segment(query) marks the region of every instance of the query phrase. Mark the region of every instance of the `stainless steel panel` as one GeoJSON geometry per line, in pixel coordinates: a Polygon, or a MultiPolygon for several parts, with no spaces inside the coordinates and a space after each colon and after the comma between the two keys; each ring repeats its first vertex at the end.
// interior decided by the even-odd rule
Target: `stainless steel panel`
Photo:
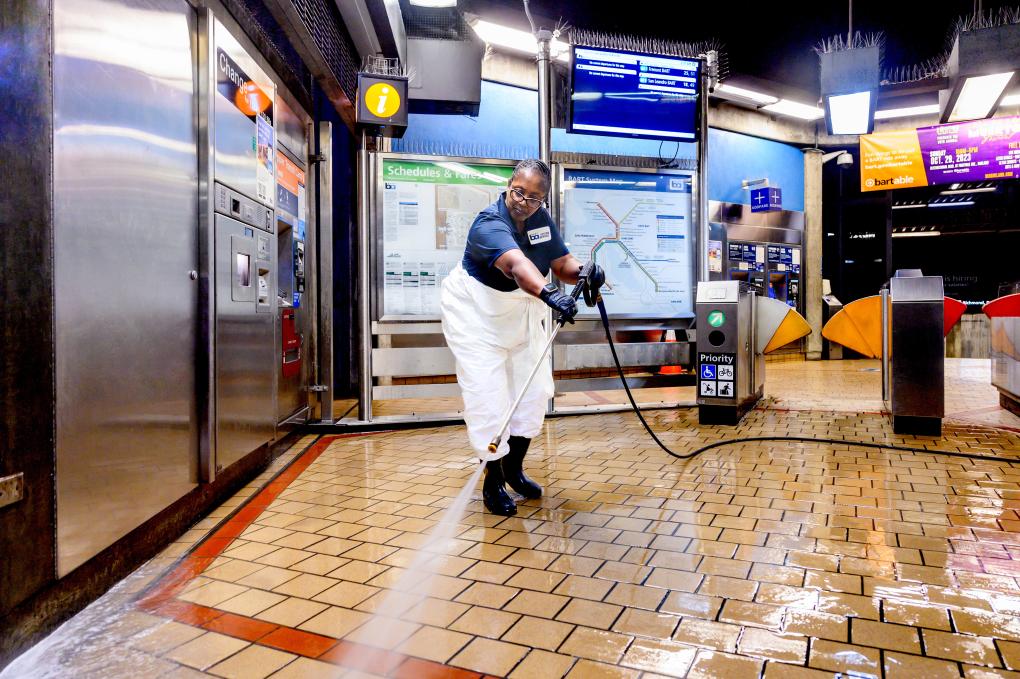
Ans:
{"type": "MultiPolygon", "coordinates": [[[[691,345],[685,342],[661,343],[625,343],[616,345],[617,353],[622,367],[652,366],[686,364],[690,362],[691,345]]],[[[553,365],[554,370],[576,370],[594,368],[612,368],[616,365],[607,346],[604,342],[600,344],[580,345],[557,345],[553,365]]]]}
{"type": "Polygon", "coordinates": [[[455,374],[455,362],[452,352],[445,347],[389,348],[373,348],[371,353],[374,375],[384,377],[399,377],[449,375],[455,374]]]}
{"type": "Polygon", "coordinates": [[[217,471],[225,468],[272,439],[276,424],[275,393],[276,347],[274,340],[274,313],[260,313],[258,278],[266,272],[269,300],[276,300],[276,236],[250,227],[232,218],[217,214],[215,218],[215,262],[216,306],[215,331],[216,412],[215,441],[217,471]],[[255,297],[233,294],[237,286],[244,288],[236,257],[253,251],[247,289],[254,289],[255,297]],[[268,244],[264,251],[258,244],[260,239],[266,239],[268,244]]]}
{"type": "Polygon", "coordinates": [[[317,130],[320,161],[317,165],[317,175],[318,221],[315,228],[318,267],[315,280],[319,292],[315,301],[317,308],[316,358],[317,362],[317,385],[326,389],[318,393],[319,419],[324,422],[332,422],[334,397],[334,352],[333,331],[334,325],[333,292],[333,269],[332,156],[332,123],[320,122],[317,130]]]}
{"type": "Polygon", "coordinates": [[[374,386],[373,391],[374,400],[451,398],[461,396],[461,389],[457,383],[443,383],[441,384],[399,385],[383,386],[374,386]]]}
{"type": "Polygon", "coordinates": [[[1020,401],[1020,318],[1010,317],[997,317],[991,319],[991,348],[992,368],[991,383],[1001,391],[1020,401]]]}
{"type": "MultiPolygon", "coordinates": [[[[619,390],[623,388],[618,376],[611,377],[568,379],[558,381],[556,386],[557,392],[600,391],[605,390],[619,390]]],[[[639,376],[629,375],[626,380],[630,389],[661,388],[666,388],[691,385],[691,376],[687,375],[681,377],[652,375],[653,376],[639,376]]]]}
{"type": "Polygon", "coordinates": [[[56,284],[56,455],[58,575],[63,576],[195,487],[198,461],[195,389],[196,310],[198,283],[190,276],[197,268],[198,159],[195,120],[195,62],[192,48],[197,16],[185,0],[54,0],[54,212],[56,284]]]}
{"type": "Polygon", "coordinates": [[[376,321],[372,321],[372,331],[374,335],[420,334],[431,334],[442,335],[442,330],[441,323],[437,322],[409,323],[387,323],[376,321]]]}
{"type": "Polygon", "coordinates": [[[895,277],[889,280],[891,297],[894,303],[926,301],[943,303],[944,298],[943,281],[941,276],[920,276],[916,277],[895,277]]]}
{"type": "MultiPolygon", "coordinates": [[[[732,223],[726,223],[726,241],[750,241],[764,243],[777,243],[802,246],[803,242],[803,231],[792,229],[732,223]]],[[[723,253],[724,259],[726,255],[725,249],[723,253]]]]}
{"type": "Polygon", "coordinates": [[[762,227],[788,229],[804,231],[804,212],[785,210],[771,212],[752,212],[750,204],[709,201],[709,221],[762,227]]]}
{"type": "Polygon", "coordinates": [[[276,103],[274,108],[277,143],[288,151],[296,162],[300,165],[304,165],[303,159],[308,156],[307,123],[309,116],[299,109],[293,108],[283,96],[277,96],[276,103]]]}
{"type": "MultiPolygon", "coordinates": [[[[358,307],[359,359],[359,393],[358,408],[359,418],[364,421],[372,421],[372,388],[376,374],[373,370],[373,339],[371,331],[373,294],[372,229],[372,213],[373,189],[381,197],[375,178],[373,155],[368,148],[368,131],[361,130],[361,146],[358,156],[358,171],[357,176],[359,188],[358,199],[358,254],[357,263],[358,281],[356,298],[358,307]]],[[[382,276],[381,267],[376,270],[382,276]]]]}

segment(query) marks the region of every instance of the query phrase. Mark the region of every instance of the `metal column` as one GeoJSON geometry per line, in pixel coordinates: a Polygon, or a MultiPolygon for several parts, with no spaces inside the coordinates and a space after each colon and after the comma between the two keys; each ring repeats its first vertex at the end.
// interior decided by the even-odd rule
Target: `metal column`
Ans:
{"type": "Polygon", "coordinates": [[[324,423],[332,423],[334,416],[333,410],[334,394],[333,279],[333,221],[332,201],[333,197],[332,176],[332,123],[320,122],[318,128],[318,161],[316,165],[318,171],[317,200],[319,205],[316,243],[318,250],[319,269],[317,273],[318,297],[318,319],[317,348],[318,372],[315,381],[319,407],[319,420],[324,423]]]}
{"type": "Polygon", "coordinates": [[[883,288],[880,292],[880,301],[881,307],[880,311],[881,327],[881,364],[882,396],[883,402],[888,402],[890,399],[889,389],[890,383],[890,324],[891,320],[889,312],[889,292],[888,288],[883,288]]]}
{"type": "Polygon", "coordinates": [[[364,129],[361,133],[361,145],[358,156],[358,309],[360,344],[359,367],[359,420],[367,422],[372,421],[372,399],[373,391],[372,358],[373,338],[371,324],[371,250],[370,246],[371,228],[370,212],[371,190],[370,184],[371,158],[368,148],[368,134],[364,129]]]}

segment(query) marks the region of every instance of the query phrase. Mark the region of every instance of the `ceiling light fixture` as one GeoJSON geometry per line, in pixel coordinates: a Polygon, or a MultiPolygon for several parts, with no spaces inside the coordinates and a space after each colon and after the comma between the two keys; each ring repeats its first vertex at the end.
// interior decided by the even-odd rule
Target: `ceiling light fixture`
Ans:
{"type": "Polygon", "coordinates": [[[841,36],[828,40],[819,54],[820,66],[820,86],[827,131],[833,135],[858,135],[871,133],[874,126],[874,116],[879,85],[881,54],[880,44],[876,36],[855,35],[851,27],[845,39],[841,36]]]}
{"type": "Polygon", "coordinates": [[[1016,106],[1020,105],[1020,93],[1014,93],[1016,94],[1007,95],[1003,97],[999,107],[1004,106],[1016,106]]]}
{"type": "Polygon", "coordinates": [[[414,6],[429,8],[452,8],[457,6],[457,0],[409,0],[411,5],[414,6]]]}
{"type": "Polygon", "coordinates": [[[896,204],[892,206],[892,209],[907,209],[922,208],[929,207],[924,202],[919,204],[896,204]]]}
{"type": "Polygon", "coordinates": [[[823,117],[824,111],[816,106],[809,105],[786,99],[781,99],[775,103],[764,106],[762,110],[810,121],[823,117]]]}
{"type": "Polygon", "coordinates": [[[997,187],[980,187],[982,188],[964,189],[954,189],[941,191],[939,195],[955,195],[988,192],[993,192],[997,191],[997,187]]]}
{"type": "Polygon", "coordinates": [[[928,207],[936,208],[955,207],[961,207],[970,206],[974,205],[974,201],[966,200],[960,200],[962,201],[948,202],[933,202],[928,204],[928,207]]]}
{"type": "Polygon", "coordinates": [[[853,135],[868,134],[873,126],[873,118],[874,102],[871,91],[863,91],[847,94],[825,96],[825,115],[830,134],[841,135],[853,135]]]}
{"type": "Polygon", "coordinates": [[[721,83],[715,89],[713,93],[727,99],[733,98],[739,100],[746,100],[758,105],[766,105],[773,104],[779,101],[777,97],[737,86],[721,83]]]}
{"type": "MultiPolygon", "coordinates": [[[[488,44],[498,47],[531,54],[538,54],[538,45],[534,36],[527,31],[497,24],[481,19],[475,19],[470,24],[479,38],[488,44]]],[[[553,57],[561,61],[569,61],[569,45],[557,39],[553,39],[550,46],[553,57]]]]}
{"type": "Polygon", "coordinates": [[[920,237],[927,237],[940,236],[941,232],[937,230],[931,231],[900,232],[891,233],[893,238],[920,237]]]}
{"type": "Polygon", "coordinates": [[[950,111],[947,122],[954,122],[986,118],[992,115],[1004,91],[1011,81],[1014,73],[1010,71],[999,73],[965,78],[955,102],[950,111]]]}
{"type": "Polygon", "coordinates": [[[957,34],[947,62],[948,88],[939,92],[940,122],[954,122],[987,118],[994,114],[1020,65],[1020,23],[1006,23],[961,31],[957,34]]]}
{"type": "Polygon", "coordinates": [[[926,115],[937,115],[940,109],[937,104],[926,105],[882,110],[876,110],[874,117],[877,120],[893,119],[897,118],[926,115]]]}

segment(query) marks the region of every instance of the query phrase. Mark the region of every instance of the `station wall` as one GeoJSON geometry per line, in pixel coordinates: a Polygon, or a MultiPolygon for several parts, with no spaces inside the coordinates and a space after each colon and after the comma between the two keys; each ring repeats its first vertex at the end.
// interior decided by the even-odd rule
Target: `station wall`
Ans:
{"type": "MultiPolygon", "coordinates": [[[[533,90],[483,80],[479,115],[475,117],[447,115],[411,114],[405,136],[392,144],[395,151],[426,154],[517,159],[537,156],[537,93],[533,90]]],[[[797,211],[804,210],[804,173],[802,152],[797,147],[782,143],[713,128],[709,132],[709,200],[749,204],[749,192],[741,187],[741,180],[768,178],[771,186],[782,187],[784,208],[797,211]]],[[[553,151],[664,158],[668,160],[674,157],[691,159],[696,156],[696,144],[571,134],[560,128],[552,130],[553,151]]]]}

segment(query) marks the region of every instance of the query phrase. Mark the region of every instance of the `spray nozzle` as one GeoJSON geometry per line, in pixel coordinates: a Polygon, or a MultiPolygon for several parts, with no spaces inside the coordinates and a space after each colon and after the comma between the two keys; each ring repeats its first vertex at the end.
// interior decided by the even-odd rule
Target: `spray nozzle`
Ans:
{"type": "Polygon", "coordinates": [[[582,287],[584,300],[587,306],[591,307],[595,307],[600,297],[600,286],[593,283],[593,274],[596,266],[594,258],[585,263],[578,275],[578,281],[577,286],[582,287]]]}

